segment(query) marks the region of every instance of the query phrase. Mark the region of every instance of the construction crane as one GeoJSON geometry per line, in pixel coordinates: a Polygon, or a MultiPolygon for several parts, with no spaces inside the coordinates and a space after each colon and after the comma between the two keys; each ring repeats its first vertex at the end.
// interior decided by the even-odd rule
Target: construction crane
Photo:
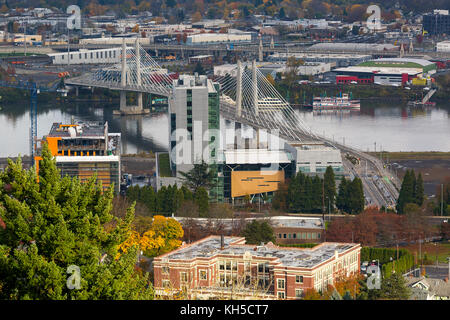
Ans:
{"type": "Polygon", "coordinates": [[[30,93],[30,141],[29,139],[30,146],[31,164],[33,164],[34,158],[36,154],[37,146],[37,97],[40,92],[60,92],[64,94],[68,93],[66,89],[59,89],[59,83],[57,82],[51,87],[42,86],[38,86],[36,82],[24,81],[11,82],[0,80],[0,87],[17,88],[15,89],[28,90],[30,93]]]}

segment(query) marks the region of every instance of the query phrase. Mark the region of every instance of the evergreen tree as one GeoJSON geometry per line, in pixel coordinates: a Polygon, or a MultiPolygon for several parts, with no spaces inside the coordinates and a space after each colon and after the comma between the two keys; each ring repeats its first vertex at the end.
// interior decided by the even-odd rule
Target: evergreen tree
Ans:
{"type": "Polygon", "coordinates": [[[364,210],[365,200],[362,182],[360,178],[357,177],[356,176],[350,184],[348,194],[349,198],[348,199],[349,203],[348,207],[349,213],[354,214],[358,214],[362,212],[364,210]]]}
{"type": "Polygon", "coordinates": [[[331,166],[328,166],[324,175],[324,188],[325,206],[330,206],[331,210],[333,210],[335,204],[336,192],[336,188],[335,177],[334,172],[331,166]]]}
{"type": "Polygon", "coordinates": [[[194,197],[192,192],[185,186],[183,185],[180,189],[183,193],[183,197],[185,201],[193,201],[194,197]]]}
{"type": "Polygon", "coordinates": [[[409,203],[415,203],[414,193],[415,175],[413,171],[414,170],[407,170],[403,179],[397,202],[396,209],[399,214],[403,214],[404,212],[405,205],[409,203]]]}
{"type": "MultiPolygon", "coordinates": [[[[119,245],[128,238],[134,216],[134,207],[129,208],[124,219],[115,218],[110,214],[114,192],[112,187],[105,191],[93,178],[82,184],[78,178],[61,177],[54,160],[46,144],[44,144],[38,176],[34,168],[24,171],[20,158],[15,162],[9,161],[8,166],[0,175],[0,219],[4,222],[5,228],[0,228],[0,299],[68,299],[150,299],[154,296],[147,276],[143,276],[135,271],[137,248],[133,247],[127,252],[117,257],[119,245]],[[76,266],[73,270],[79,268],[80,276],[79,289],[69,289],[68,280],[73,280],[76,276],[67,273],[70,265],[76,266]]],[[[69,282],[77,286],[78,282],[69,282]]]]}
{"type": "Polygon", "coordinates": [[[407,300],[410,295],[410,291],[406,284],[405,280],[401,274],[402,273],[395,273],[390,276],[383,278],[381,284],[381,298],[393,300],[407,300]]]}
{"type": "Polygon", "coordinates": [[[209,202],[209,198],[208,193],[205,188],[201,187],[199,187],[196,192],[194,198],[195,198],[195,202],[199,209],[200,216],[202,217],[206,217],[208,216],[209,202]]]}
{"type": "Polygon", "coordinates": [[[349,182],[345,179],[347,178],[343,177],[339,186],[338,190],[338,194],[336,200],[336,205],[338,209],[344,212],[348,212],[349,208],[348,207],[348,199],[349,195],[348,192],[348,188],[349,182]]]}
{"type": "Polygon", "coordinates": [[[422,206],[424,201],[424,188],[423,181],[421,173],[419,173],[416,181],[415,196],[416,204],[420,206],[422,206]]]}
{"type": "Polygon", "coordinates": [[[273,229],[267,221],[262,221],[254,220],[250,223],[248,223],[242,232],[241,236],[245,237],[247,244],[255,244],[259,245],[262,242],[266,243],[270,241],[274,243],[275,242],[275,238],[274,234],[273,229]]]}
{"type": "Polygon", "coordinates": [[[201,164],[194,164],[194,167],[190,171],[186,172],[180,172],[183,178],[183,182],[194,194],[200,186],[208,190],[215,186],[214,180],[215,176],[214,171],[210,169],[208,164],[202,160],[201,164]]]}
{"type": "Polygon", "coordinates": [[[164,186],[157,192],[156,199],[156,212],[159,213],[163,213],[165,209],[165,205],[167,189],[166,186],[164,186]]]}

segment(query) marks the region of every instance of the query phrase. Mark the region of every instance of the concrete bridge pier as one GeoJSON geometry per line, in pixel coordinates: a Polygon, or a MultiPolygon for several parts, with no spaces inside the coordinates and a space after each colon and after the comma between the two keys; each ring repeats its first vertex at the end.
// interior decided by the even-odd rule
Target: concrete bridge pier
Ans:
{"type": "MultiPolygon", "coordinates": [[[[146,114],[150,113],[150,109],[144,109],[143,106],[142,92],[136,92],[137,96],[136,100],[138,105],[131,106],[127,106],[126,99],[126,90],[120,90],[120,110],[114,110],[112,114],[121,115],[135,115],[146,114]]],[[[122,44],[122,60],[121,81],[121,85],[124,89],[127,85],[130,75],[127,69],[126,59],[127,59],[125,39],[123,39],[122,44]]],[[[135,45],[136,69],[137,82],[137,86],[142,84],[141,75],[140,50],[138,37],[136,38],[135,45]]]]}

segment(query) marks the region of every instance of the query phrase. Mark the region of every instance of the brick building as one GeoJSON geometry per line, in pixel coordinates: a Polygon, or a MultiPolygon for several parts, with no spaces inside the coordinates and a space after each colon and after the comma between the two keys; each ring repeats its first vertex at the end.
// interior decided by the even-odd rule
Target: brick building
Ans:
{"type": "Polygon", "coordinates": [[[322,218],[298,217],[274,217],[271,222],[277,243],[282,244],[311,243],[316,243],[323,242],[325,227],[322,218]]]}
{"type": "Polygon", "coordinates": [[[337,277],[360,272],[360,245],[347,243],[322,243],[312,248],[295,248],[279,247],[270,243],[258,246],[245,244],[245,237],[222,237],[213,235],[188,245],[184,245],[178,249],[155,258],[153,263],[154,269],[154,283],[155,293],[164,295],[181,290],[187,292],[189,298],[203,299],[208,298],[229,297],[244,299],[250,298],[265,299],[300,299],[306,289],[314,288],[319,291],[325,288],[329,284],[333,284],[337,277]]]}

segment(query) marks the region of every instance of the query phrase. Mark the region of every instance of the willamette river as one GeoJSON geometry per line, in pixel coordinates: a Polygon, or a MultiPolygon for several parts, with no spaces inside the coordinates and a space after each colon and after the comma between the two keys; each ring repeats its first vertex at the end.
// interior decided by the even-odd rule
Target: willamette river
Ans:
{"type": "MultiPolygon", "coordinates": [[[[413,108],[400,103],[374,102],[361,101],[361,111],[341,112],[327,112],[317,113],[309,111],[297,111],[302,119],[311,127],[312,131],[338,141],[359,148],[365,151],[373,151],[375,142],[377,150],[381,147],[386,151],[450,151],[450,102],[427,108],[413,108]]],[[[122,132],[123,153],[134,153],[144,151],[165,151],[168,147],[168,116],[163,113],[141,116],[116,117],[112,115],[112,110],[118,106],[103,104],[78,103],[67,105],[54,104],[38,105],[38,138],[48,133],[53,122],[62,122],[69,123],[73,117],[77,121],[108,121],[110,128],[110,132],[122,132]]],[[[0,105],[0,157],[5,157],[29,154],[29,138],[30,132],[29,103],[14,105],[0,105]]]]}

